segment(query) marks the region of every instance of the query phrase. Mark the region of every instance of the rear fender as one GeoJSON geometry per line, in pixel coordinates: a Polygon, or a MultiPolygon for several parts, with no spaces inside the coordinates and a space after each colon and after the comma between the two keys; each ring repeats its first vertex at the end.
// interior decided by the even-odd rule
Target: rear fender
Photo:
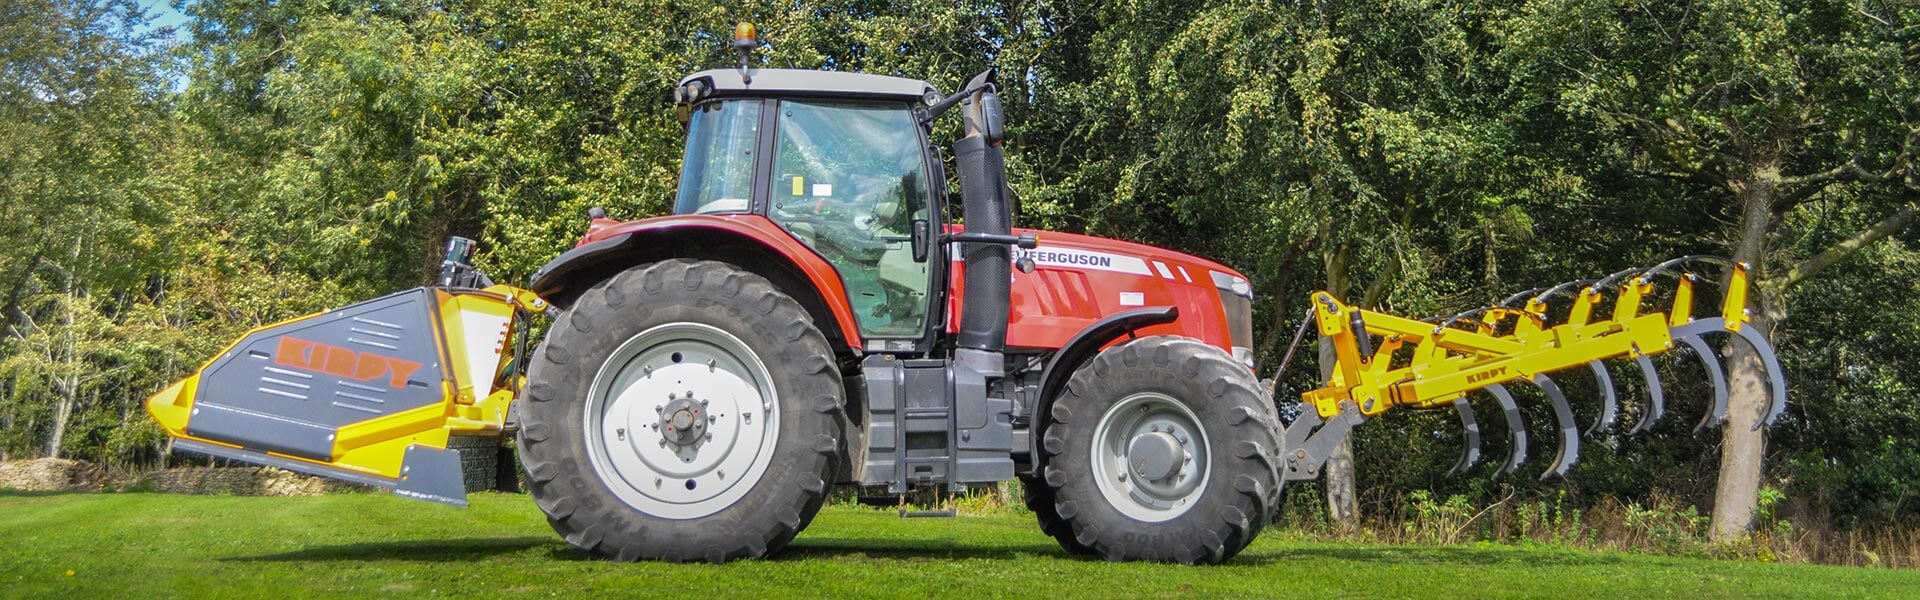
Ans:
{"type": "Polygon", "coordinates": [[[761,215],[676,215],[633,221],[594,230],[581,244],[547,263],[532,275],[529,288],[563,309],[589,287],[634,266],[678,257],[725,261],[761,275],[802,304],[830,342],[857,353],[863,346],[844,286],[836,270],[824,258],[761,215]]]}

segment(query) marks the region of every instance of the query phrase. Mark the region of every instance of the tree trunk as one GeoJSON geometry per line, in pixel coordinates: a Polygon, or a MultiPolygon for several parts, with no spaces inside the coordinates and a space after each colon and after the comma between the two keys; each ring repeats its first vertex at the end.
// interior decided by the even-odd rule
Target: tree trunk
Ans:
{"type": "MultiPolygon", "coordinates": [[[[1746,343],[1729,339],[1723,347],[1729,370],[1729,419],[1723,429],[1723,442],[1711,524],[1711,539],[1724,542],[1745,538],[1751,528],[1764,469],[1765,430],[1755,428],[1771,398],[1764,368],[1757,354],[1746,343]]],[[[1770,162],[1755,166],[1745,181],[1735,181],[1732,188],[1744,212],[1732,259],[1750,265],[1750,292],[1751,321],[1746,325],[1770,336],[1774,327],[1786,318],[1785,298],[1766,283],[1763,266],[1767,248],[1767,237],[1774,220],[1772,205],[1779,188],[1779,168],[1770,162]]]]}
{"type": "MultiPolygon", "coordinates": [[[[1347,437],[1331,452],[1323,470],[1329,519],[1341,532],[1351,532],[1357,529],[1358,517],[1356,490],[1356,477],[1351,438],[1347,437]]],[[[1326,267],[1326,289],[1337,296],[1343,295],[1349,286],[1348,261],[1348,247],[1343,245],[1328,257],[1326,267]]],[[[1337,360],[1332,345],[1323,337],[1318,343],[1319,369],[1323,381],[1330,381],[1337,360]]]]}
{"type": "Polygon", "coordinates": [[[61,330],[56,341],[50,341],[49,364],[58,366],[62,373],[51,378],[58,397],[52,430],[49,436],[47,458],[60,458],[60,450],[77,401],[79,376],[77,369],[77,346],[73,329],[72,300],[70,293],[66,304],[62,306],[61,330]]]}

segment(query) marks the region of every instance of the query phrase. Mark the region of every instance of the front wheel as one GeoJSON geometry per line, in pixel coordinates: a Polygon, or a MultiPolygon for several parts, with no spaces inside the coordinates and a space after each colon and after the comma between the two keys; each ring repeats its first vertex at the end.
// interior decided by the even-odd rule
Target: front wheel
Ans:
{"type": "Polygon", "coordinates": [[[1216,563],[1232,557],[1252,541],[1276,509],[1282,482],[1277,463],[1281,436],[1271,403],[1259,392],[1251,372],[1222,350],[1188,338],[1159,336],[1139,339],[1105,350],[1077,370],[1051,408],[1042,444],[1048,455],[1043,477],[1055,500],[1052,512],[1070,529],[1071,540],[1058,535],[1068,550],[1087,550],[1108,560],[1140,560],[1187,563],[1216,563]]]}
{"type": "Polygon", "coordinates": [[[837,468],[843,394],[831,351],[800,305],[759,276],[720,262],[675,260],[637,267],[587,290],[553,326],[531,366],[519,440],[531,494],[557,532],[576,547],[610,558],[721,561],[767,555],[788,543],[818,513],[837,468]]]}

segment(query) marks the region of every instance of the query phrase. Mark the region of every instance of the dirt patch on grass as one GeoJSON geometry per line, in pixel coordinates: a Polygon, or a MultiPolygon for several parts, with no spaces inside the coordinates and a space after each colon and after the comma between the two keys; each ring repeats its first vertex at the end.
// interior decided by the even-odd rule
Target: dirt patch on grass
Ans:
{"type": "Polygon", "coordinates": [[[334,483],[320,478],[305,476],[277,468],[190,467],[160,470],[144,474],[130,487],[140,490],[167,493],[199,495],[289,496],[308,496],[360,488],[346,484],[334,483]]]}
{"type": "Polygon", "coordinates": [[[144,491],[196,495],[289,496],[306,496],[363,489],[356,486],[302,475],[276,468],[232,467],[186,467],[134,473],[111,473],[95,465],[79,459],[38,459],[0,462],[0,489],[36,492],[144,491]]]}
{"type": "Polygon", "coordinates": [[[98,491],[104,487],[106,478],[104,472],[96,466],[84,461],[54,458],[0,462],[0,489],[43,492],[98,491]]]}

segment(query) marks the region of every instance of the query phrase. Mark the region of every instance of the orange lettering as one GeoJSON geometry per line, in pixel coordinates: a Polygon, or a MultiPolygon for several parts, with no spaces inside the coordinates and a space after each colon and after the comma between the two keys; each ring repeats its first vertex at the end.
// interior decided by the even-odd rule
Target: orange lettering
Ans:
{"type": "Polygon", "coordinates": [[[324,365],[317,370],[342,377],[354,378],[353,366],[356,356],[355,352],[349,349],[335,346],[327,346],[324,365]]]}
{"type": "Polygon", "coordinates": [[[391,370],[390,386],[397,389],[404,387],[408,378],[422,366],[419,362],[410,361],[389,357],[384,358],[391,370]]]}
{"type": "Polygon", "coordinates": [[[314,343],[290,337],[281,337],[273,360],[276,364],[304,369],[309,367],[308,353],[314,343]]]}
{"type": "Polygon", "coordinates": [[[284,336],[279,341],[273,360],[278,365],[323,373],[357,381],[371,381],[387,374],[389,385],[394,388],[403,388],[410,377],[421,368],[422,363],[368,352],[357,352],[351,349],[284,336]]]}
{"type": "Polygon", "coordinates": [[[362,381],[374,379],[387,371],[388,365],[385,357],[368,352],[359,354],[356,366],[351,377],[362,381]]]}

